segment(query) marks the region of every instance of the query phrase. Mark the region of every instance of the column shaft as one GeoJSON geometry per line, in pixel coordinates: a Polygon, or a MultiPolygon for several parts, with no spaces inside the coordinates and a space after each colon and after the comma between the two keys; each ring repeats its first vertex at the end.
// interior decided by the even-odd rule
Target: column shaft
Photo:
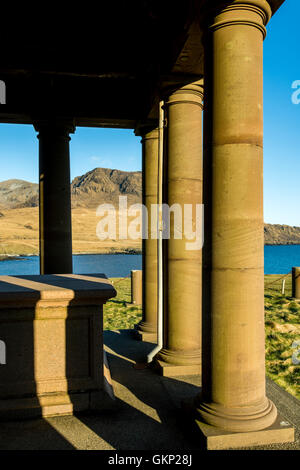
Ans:
{"type": "Polygon", "coordinates": [[[205,296],[203,308],[203,391],[198,410],[201,419],[210,424],[233,431],[259,430],[271,425],[276,419],[276,407],[266,398],[265,391],[264,284],[263,177],[263,108],[262,57],[265,26],[271,13],[268,3],[264,0],[237,1],[220,11],[211,22],[210,31],[206,39],[204,136],[204,183],[205,227],[203,290],[205,296]]]}
{"type": "Polygon", "coordinates": [[[70,176],[69,133],[73,130],[65,126],[52,124],[38,126],[39,134],[39,180],[40,202],[39,206],[40,224],[40,274],[67,273],[72,273],[72,243],[71,210],[70,176]]]}
{"type": "Polygon", "coordinates": [[[189,249],[187,245],[190,241],[186,235],[186,227],[183,221],[187,205],[191,206],[193,221],[192,225],[194,232],[196,228],[196,205],[202,205],[202,108],[203,90],[202,83],[197,82],[178,89],[169,96],[165,103],[167,127],[165,131],[164,182],[164,203],[168,205],[170,210],[170,237],[164,241],[164,325],[163,348],[157,356],[163,375],[176,375],[196,373],[200,373],[201,353],[201,248],[189,249]],[[181,222],[181,227],[177,226],[180,220],[172,212],[172,205],[179,205],[182,211],[181,222]]]}
{"type": "Polygon", "coordinates": [[[131,303],[137,305],[142,305],[142,296],[143,298],[142,292],[143,288],[142,287],[142,270],[132,270],[131,273],[131,303]]]}
{"type": "Polygon", "coordinates": [[[143,239],[143,318],[137,327],[140,339],[156,342],[157,338],[157,319],[158,291],[157,280],[158,276],[157,269],[157,239],[151,236],[151,209],[152,205],[157,205],[158,201],[158,143],[159,133],[157,128],[150,130],[143,131],[142,147],[143,183],[143,203],[147,210],[148,218],[148,238],[143,239]]]}

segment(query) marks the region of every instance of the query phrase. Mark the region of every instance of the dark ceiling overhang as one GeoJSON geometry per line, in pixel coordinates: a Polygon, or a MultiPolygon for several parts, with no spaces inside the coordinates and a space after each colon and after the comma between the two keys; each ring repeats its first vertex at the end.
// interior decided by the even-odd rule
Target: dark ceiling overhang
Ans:
{"type": "MultiPolygon", "coordinates": [[[[0,122],[32,123],[34,116],[62,116],[74,119],[77,125],[91,126],[134,127],[136,122],[150,118],[157,119],[155,110],[158,99],[158,90],[170,84],[181,84],[200,79],[203,73],[203,63],[202,34],[196,12],[207,0],[132,0],[128,2],[120,1],[87,4],[64,11],[60,8],[52,9],[50,3],[31,16],[32,12],[26,6],[24,11],[5,18],[1,33],[3,44],[0,65],[0,79],[5,80],[7,93],[6,104],[0,105],[0,122]]],[[[274,13],[284,0],[269,0],[274,13]]]]}

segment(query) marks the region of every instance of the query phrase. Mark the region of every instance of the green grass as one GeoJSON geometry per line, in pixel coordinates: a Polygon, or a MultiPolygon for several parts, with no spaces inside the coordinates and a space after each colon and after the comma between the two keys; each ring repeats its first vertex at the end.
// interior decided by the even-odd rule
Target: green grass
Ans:
{"type": "Polygon", "coordinates": [[[133,305],[131,303],[131,282],[129,278],[123,279],[117,278],[113,278],[112,281],[117,291],[117,296],[106,303],[104,307],[104,330],[132,329],[142,318],[142,307],[133,305]]]}
{"type": "MultiPolygon", "coordinates": [[[[273,275],[265,276],[265,320],[266,342],[266,374],[280,386],[299,399],[300,399],[300,365],[293,364],[292,360],[292,356],[295,351],[292,347],[293,342],[300,340],[300,302],[294,301],[291,297],[291,274],[286,279],[285,294],[281,295],[281,287],[282,283],[281,276],[273,275]]],[[[104,307],[104,329],[108,330],[127,329],[131,329],[142,319],[142,307],[131,305],[131,286],[129,278],[121,280],[116,278],[111,280],[113,281],[118,293],[117,297],[108,302],[104,307]]]]}

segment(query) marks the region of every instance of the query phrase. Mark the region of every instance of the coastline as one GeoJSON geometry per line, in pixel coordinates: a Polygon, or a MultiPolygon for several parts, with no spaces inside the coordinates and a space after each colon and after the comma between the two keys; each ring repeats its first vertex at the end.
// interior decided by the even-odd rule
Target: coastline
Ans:
{"type": "MultiPolygon", "coordinates": [[[[92,252],[75,252],[72,254],[76,256],[87,255],[118,255],[122,254],[127,255],[141,255],[143,250],[127,248],[129,249],[119,250],[113,250],[115,249],[92,252]]],[[[23,258],[38,256],[40,255],[37,253],[33,253],[27,254],[21,253],[23,254],[0,254],[0,262],[2,261],[15,260],[19,260],[23,258]]]]}
{"type": "MultiPolygon", "coordinates": [[[[87,255],[118,255],[122,254],[131,255],[142,255],[142,249],[129,248],[119,249],[111,248],[95,251],[82,251],[78,252],[76,251],[72,254],[78,256],[87,255]]],[[[10,254],[0,254],[0,261],[17,260],[24,258],[30,257],[39,256],[39,253],[14,253],[10,254]]],[[[290,242],[292,243],[265,243],[264,246],[300,246],[300,243],[296,243],[290,242]]]]}
{"type": "Polygon", "coordinates": [[[22,259],[20,258],[24,257],[24,255],[20,255],[14,254],[16,255],[0,255],[0,261],[15,260],[22,259]]]}
{"type": "Polygon", "coordinates": [[[292,242],[288,243],[265,243],[264,246],[300,246],[300,243],[297,243],[292,242]]]}

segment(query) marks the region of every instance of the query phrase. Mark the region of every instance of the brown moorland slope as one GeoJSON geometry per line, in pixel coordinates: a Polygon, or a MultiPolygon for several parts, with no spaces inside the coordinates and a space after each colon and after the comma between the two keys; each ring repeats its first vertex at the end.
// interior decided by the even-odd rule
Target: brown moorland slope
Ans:
{"type": "MultiPolygon", "coordinates": [[[[141,251],[141,240],[109,240],[100,241],[96,234],[97,225],[100,219],[96,214],[96,208],[102,203],[111,203],[118,207],[119,196],[127,196],[128,205],[141,202],[142,184],[142,177],[141,172],[128,172],[112,169],[97,168],[74,179],[71,184],[72,204],[72,215],[73,249],[74,253],[94,253],[137,252],[141,251]]],[[[23,255],[38,254],[38,238],[39,230],[38,207],[39,196],[38,185],[20,180],[9,180],[0,183],[0,255],[23,255]]]]}

